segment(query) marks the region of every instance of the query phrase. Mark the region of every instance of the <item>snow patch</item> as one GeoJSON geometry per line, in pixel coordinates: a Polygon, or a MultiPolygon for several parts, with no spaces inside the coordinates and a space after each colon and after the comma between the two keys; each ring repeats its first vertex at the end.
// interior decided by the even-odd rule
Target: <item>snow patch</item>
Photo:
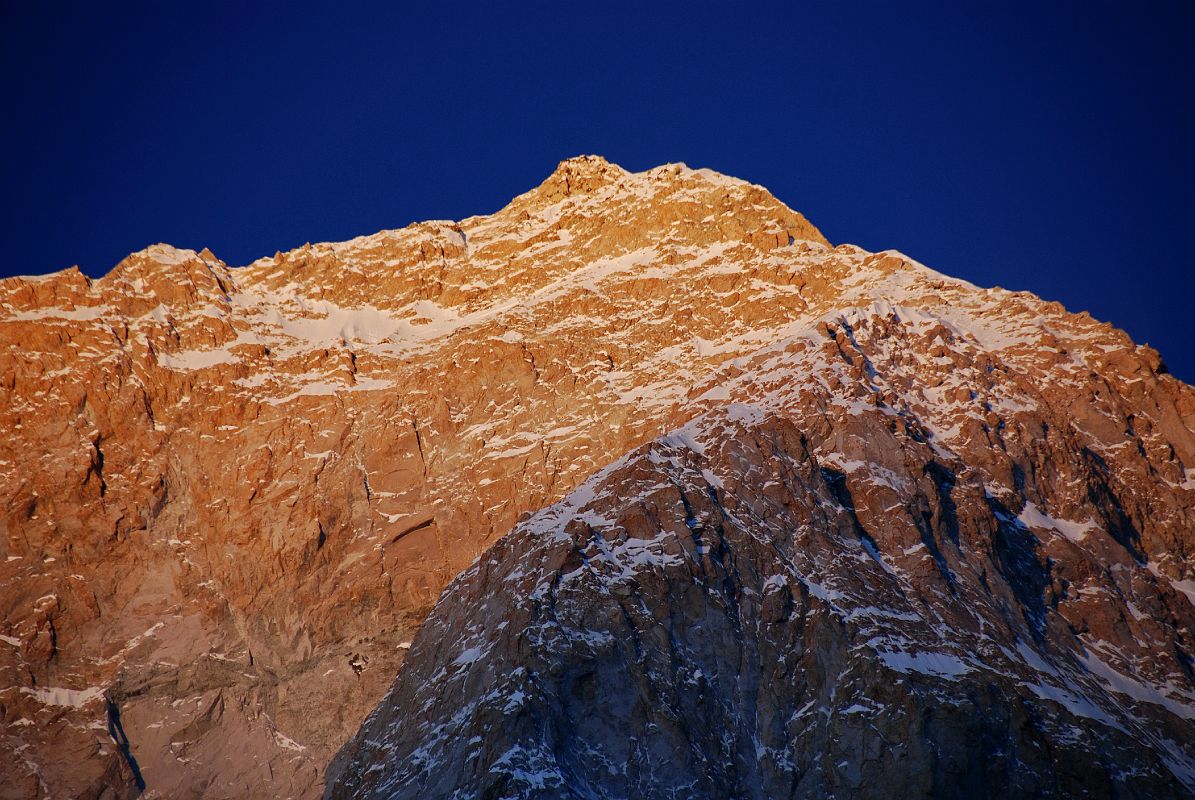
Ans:
{"type": "Polygon", "coordinates": [[[64,707],[81,707],[102,698],[107,687],[90,687],[86,689],[78,690],[56,687],[50,687],[35,689],[22,687],[21,692],[34,697],[43,704],[64,707]]]}
{"type": "Polygon", "coordinates": [[[971,671],[971,667],[955,656],[943,653],[927,652],[888,651],[876,650],[880,660],[889,668],[902,673],[916,672],[954,680],[971,671]]]}
{"type": "Polygon", "coordinates": [[[202,350],[182,351],[175,353],[157,353],[159,363],[166,367],[174,370],[191,371],[233,362],[237,359],[228,349],[214,349],[210,350],[202,350]]]}
{"type": "Polygon", "coordinates": [[[1033,528],[1053,530],[1061,534],[1070,541],[1077,543],[1083,540],[1090,531],[1100,529],[1096,523],[1090,520],[1083,523],[1059,519],[1047,515],[1030,502],[1027,502],[1017,519],[1028,528],[1033,528]]]}

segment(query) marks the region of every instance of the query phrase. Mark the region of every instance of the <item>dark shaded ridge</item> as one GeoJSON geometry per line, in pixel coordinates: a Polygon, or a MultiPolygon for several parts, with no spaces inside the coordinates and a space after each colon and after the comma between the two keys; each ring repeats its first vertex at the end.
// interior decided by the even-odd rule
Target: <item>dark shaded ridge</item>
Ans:
{"type": "Polygon", "coordinates": [[[997,523],[991,546],[998,570],[1012,591],[1022,608],[1022,613],[1036,640],[1041,641],[1044,636],[1046,625],[1046,610],[1045,593],[1051,582],[1051,560],[1040,555],[1040,543],[1030,530],[1002,503],[994,497],[988,496],[986,502],[997,523]]]}
{"type": "Polygon", "coordinates": [[[134,796],[140,795],[146,788],[146,783],[142,775],[138,764],[131,750],[131,744],[123,728],[119,708],[113,698],[105,697],[108,730],[125,762],[131,770],[137,791],[134,796]]]}
{"type": "Polygon", "coordinates": [[[1126,549],[1138,563],[1144,564],[1147,560],[1140,547],[1140,532],[1111,487],[1111,472],[1105,459],[1086,446],[1080,449],[1080,455],[1084,464],[1096,479],[1088,481],[1088,499],[1098,509],[1103,526],[1116,542],[1126,549]]]}

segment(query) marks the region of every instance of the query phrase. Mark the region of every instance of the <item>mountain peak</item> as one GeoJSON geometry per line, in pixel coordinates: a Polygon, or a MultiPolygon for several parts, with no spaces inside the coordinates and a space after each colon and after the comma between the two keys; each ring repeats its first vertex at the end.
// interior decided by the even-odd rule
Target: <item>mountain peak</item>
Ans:
{"type": "Polygon", "coordinates": [[[953,281],[895,252],[827,245],[815,227],[761,186],[676,162],[633,173],[596,156],[564,160],[544,183],[491,215],[419,223],[342,242],[315,243],[231,269],[206,252],[152,245],[93,283],[77,272],[0,283],[0,582],[9,601],[0,620],[0,678],[8,679],[0,756],[27,794],[135,793],[130,751],[159,796],[319,796],[322,774],[332,796],[558,796],[576,775],[604,796],[853,794],[911,794],[995,775],[1017,779],[991,794],[1082,794],[1070,776],[1113,776],[1121,796],[1190,796],[1195,774],[1195,691],[1187,632],[1195,627],[1195,395],[1125,334],[1032,297],[953,281]],[[109,732],[118,712],[129,747],[114,748],[109,732]]]}
{"type": "Polygon", "coordinates": [[[570,172],[602,171],[612,168],[626,173],[620,166],[609,161],[602,156],[594,154],[583,154],[564,159],[559,163],[554,171],[555,173],[570,172]]]}
{"type": "Polygon", "coordinates": [[[196,302],[205,303],[212,297],[226,294],[234,283],[225,265],[207,247],[198,253],[191,249],[178,248],[166,243],[157,243],[129,255],[99,281],[105,286],[126,285],[134,290],[132,294],[141,302],[189,305],[196,302]]]}
{"type": "Polygon", "coordinates": [[[759,238],[754,235],[767,230],[765,247],[800,240],[830,244],[816,227],[761,186],[705,168],[694,169],[678,161],[633,173],[597,155],[585,155],[563,160],[539,186],[515,198],[497,217],[510,216],[522,221],[536,217],[551,230],[562,225],[572,226],[575,222],[603,229],[626,247],[631,241],[666,235],[677,235],[707,243],[714,237],[735,240],[759,238]],[[718,220],[713,226],[707,224],[711,211],[718,220]]]}
{"type": "Polygon", "coordinates": [[[536,193],[554,201],[570,195],[588,194],[627,177],[630,173],[621,167],[597,155],[581,155],[561,161],[548,178],[537,188],[536,193]]]}

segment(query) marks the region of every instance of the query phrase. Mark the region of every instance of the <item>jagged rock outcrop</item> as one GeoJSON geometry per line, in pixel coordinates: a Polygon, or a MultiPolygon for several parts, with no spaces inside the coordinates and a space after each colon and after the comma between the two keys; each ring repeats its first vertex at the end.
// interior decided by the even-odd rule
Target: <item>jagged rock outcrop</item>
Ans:
{"type": "MultiPolygon", "coordinates": [[[[143,782],[146,797],[317,796],[325,765],[380,700],[442,588],[514,525],[519,516],[548,506],[620,456],[731,402],[751,403],[789,422],[819,447],[813,457],[844,475],[858,522],[887,559],[888,506],[853,484],[877,464],[902,475],[906,442],[854,435],[848,422],[873,413],[939,455],[931,474],[916,476],[941,488],[981,475],[1014,520],[993,530],[1012,605],[1049,624],[1095,632],[1122,651],[1098,656],[1112,668],[1165,688],[1176,664],[1190,671],[1187,613],[1176,590],[1193,591],[1189,510],[1195,497],[1195,395],[1120,331],[1022,293],[982,290],[932,271],[896,253],[830,246],[812,225],[761,188],[680,164],[632,174],[594,157],[567,160],[542,184],[492,216],[424,223],[340,243],[312,245],[230,269],[210,253],[154,246],[90,281],[77,271],[0,281],[0,752],[15,773],[0,796],[133,794],[143,782]]],[[[919,527],[900,529],[906,547],[921,544],[931,556],[909,558],[913,587],[927,592],[953,570],[951,547],[922,541],[919,527]]],[[[957,513],[958,499],[920,509],[931,520],[957,513]]],[[[1167,702],[1183,703],[1189,683],[1176,672],[1167,702]]],[[[975,516],[1000,519],[985,500],[975,516]]]]}
{"type": "MultiPolygon", "coordinates": [[[[1186,597],[1101,529],[1085,533],[1079,546],[1004,506],[1012,488],[909,431],[898,429],[883,409],[836,414],[815,434],[806,433],[781,412],[758,405],[729,405],[627,455],[562,501],[521,524],[451,585],[421,631],[393,689],[345,751],[333,773],[332,797],[642,798],[687,797],[1186,797],[1195,779],[1195,707],[1188,652],[1195,611],[1186,597]],[[889,457],[845,466],[833,447],[839,437],[877,444],[889,457]]],[[[1087,475],[1089,492],[1109,491],[1100,475],[1087,475]]]]}

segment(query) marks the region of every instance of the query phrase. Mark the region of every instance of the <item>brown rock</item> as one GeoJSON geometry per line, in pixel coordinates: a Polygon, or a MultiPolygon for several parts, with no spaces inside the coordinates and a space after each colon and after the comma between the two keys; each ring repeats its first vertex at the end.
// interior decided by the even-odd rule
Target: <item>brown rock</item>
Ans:
{"type": "MultiPolygon", "coordinates": [[[[1,757],[17,771],[9,787],[41,785],[70,796],[130,787],[134,772],[108,731],[106,696],[113,700],[147,791],[172,796],[317,795],[324,767],[390,685],[412,636],[448,582],[529,512],[539,511],[615,459],[706,411],[773,398],[838,473],[866,528],[903,494],[851,466],[877,463],[921,487],[916,511],[874,535],[878,548],[924,546],[923,525],[990,514],[979,494],[955,500],[944,475],[907,471],[902,448],[883,448],[882,431],[952,453],[1016,517],[1025,501],[1052,518],[1099,526],[1100,558],[1152,563],[1158,575],[1126,571],[1143,594],[1190,578],[1194,395],[1118,331],[1023,294],[973,288],[898,255],[830,245],[812,225],[758,186],[676,164],[632,175],[597,158],[566,160],[549,179],[492,216],[421,223],[336,244],[314,244],[232,269],[211,255],[154,245],[94,282],[74,271],[0,281],[0,615],[1,757]],[[846,424],[858,414],[881,421],[863,431],[846,424]]],[[[1094,616],[1098,595],[1080,593],[1088,572],[1058,570],[1058,617],[1094,616]]],[[[1161,682],[1178,658],[1125,643],[1126,669],[1161,682]]],[[[907,566],[926,591],[947,591],[939,562],[917,550],[907,566]]],[[[1182,596],[1142,595],[1134,607],[1161,626],[1182,596]]],[[[1060,532],[1042,529],[1040,554],[1060,562],[1077,545],[1060,532]]],[[[796,500],[762,486],[753,512],[769,519],[796,500]]],[[[979,548],[995,534],[977,523],[959,528],[979,548]]],[[[640,508],[641,536],[662,519],[640,508]]],[[[767,600],[768,617],[781,615],[782,598],[767,600]]]]}

